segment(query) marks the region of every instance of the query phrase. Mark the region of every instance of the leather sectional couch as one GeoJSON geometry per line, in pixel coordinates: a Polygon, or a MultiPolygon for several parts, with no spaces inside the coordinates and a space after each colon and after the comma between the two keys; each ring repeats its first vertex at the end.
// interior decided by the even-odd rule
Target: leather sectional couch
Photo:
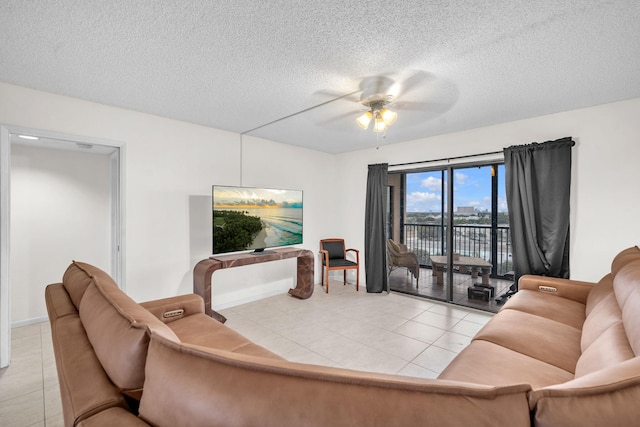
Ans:
{"type": "Polygon", "coordinates": [[[640,412],[636,407],[640,397],[640,307],[640,249],[634,247],[621,252],[612,263],[611,272],[597,283],[529,276],[520,279],[520,291],[509,300],[501,310],[435,380],[379,374],[289,362],[245,338],[204,313],[204,301],[197,295],[186,295],[138,304],[124,294],[107,274],[91,265],[73,262],[65,272],[62,283],[47,286],[46,297],[61,392],[65,425],[94,426],[120,425],[297,426],[379,426],[454,425],[495,426],[634,425],[640,412]]]}

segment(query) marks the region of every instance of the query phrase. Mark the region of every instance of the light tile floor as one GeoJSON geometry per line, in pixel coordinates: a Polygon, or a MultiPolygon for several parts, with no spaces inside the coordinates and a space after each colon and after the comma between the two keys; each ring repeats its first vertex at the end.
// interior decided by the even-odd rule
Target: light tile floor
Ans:
{"type": "MultiPolygon", "coordinates": [[[[318,284],[311,299],[299,300],[284,294],[220,311],[228,318],[227,325],[259,344],[292,361],[376,372],[428,378],[435,378],[493,315],[488,313],[395,293],[368,294],[363,287],[357,293],[354,285],[331,281],[329,295],[318,284]]],[[[0,425],[4,427],[45,426],[63,426],[63,420],[49,323],[41,323],[12,329],[12,362],[9,368],[0,369],[0,425]]]]}
{"type": "Polygon", "coordinates": [[[12,329],[11,333],[12,339],[12,354],[10,366],[0,370],[0,425],[4,427],[13,426],[19,427],[28,426],[63,426],[63,421],[57,374],[51,339],[51,332],[49,322],[44,322],[12,329]]]}
{"type": "Polygon", "coordinates": [[[328,295],[318,284],[311,299],[301,301],[284,294],[220,311],[228,318],[227,325],[259,344],[292,361],[385,373],[430,378],[436,377],[453,358],[494,314],[395,293],[369,294],[362,288],[357,293],[354,285],[331,281],[328,295]]]}

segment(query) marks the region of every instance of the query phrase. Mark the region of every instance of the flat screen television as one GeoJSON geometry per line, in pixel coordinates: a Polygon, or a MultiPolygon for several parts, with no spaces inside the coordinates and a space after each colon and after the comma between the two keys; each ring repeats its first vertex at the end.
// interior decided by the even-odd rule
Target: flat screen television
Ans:
{"type": "Polygon", "coordinates": [[[264,249],[299,244],[303,243],[303,195],[301,190],[292,190],[214,185],[212,189],[213,235],[213,255],[226,253],[253,250],[255,254],[264,253],[264,249]]]}

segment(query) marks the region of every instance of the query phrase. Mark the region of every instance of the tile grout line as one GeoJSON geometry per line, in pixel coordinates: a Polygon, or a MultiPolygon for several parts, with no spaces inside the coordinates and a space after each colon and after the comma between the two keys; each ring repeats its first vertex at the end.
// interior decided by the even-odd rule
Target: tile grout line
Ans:
{"type": "Polygon", "coordinates": [[[46,401],[46,396],[44,380],[44,372],[45,368],[44,366],[45,362],[44,357],[44,349],[43,334],[42,327],[47,323],[41,323],[39,332],[41,355],[40,353],[41,365],[41,373],[42,395],[42,402],[43,408],[42,406],[43,416],[43,423],[46,427],[47,422],[46,401]]]}
{"type": "MultiPolygon", "coordinates": [[[[416,321],[415,318],[425,313],[429,313],[439,316],[449,317],[451,321],[455,321],[453,327],[463,321],[479,325],[486,324],[482,321],[484,316],[491,317],[492,313],[472,307],[459,307],[437,301],[425,300],[433,305],[426,308],[420,305],[408,304],[394,298],[390,299],[400,306],[408,307],[407,315],[399,314],[395,307],[389,311],[385,311],[380,308],[379,299],[356,296],[355,300],[351,301],[352,295],[347,295],[350,290],[340,290],[329,300],[323,301],[319,300],[322,304],[314,304],[310,306],[313,315],[317,311],[334,310],[336,314],[345,315],[344,311],[349,307],[361,309],[368,308],[380,315],[394,316],[404,320],[402,324],[414,322],[441,330],[443,334],[450,333],[467,337],[466,333],[455,332],[448,328],[443,328],[416,321]],[[461,317],[459,313],[454,313],[454,317],[434,307],[439,305],[446,306],[454,310],[459,309],[467,314],[461,317]],[[408,314],[416,311],[420,312],[413,315],[408,314]],[[345,291],[344,298],[339,295],[345,291]],[[477,313],[482,316],[475,317],[477,313]]],[[[341,331],[328,329],[322,322],[314,320],[314,324],[326,332],[334,333],[370,349],[384,353],[401,360],[403,366],[395,371],[396,376],[403,371],[411,372],[415,368],[430,372],[437,376],[439,372],[419,363],[415,363],[417,356],[410,360],[405,359],[382,349],[368,345],[366,340],[350,338],[341,331]]],[[[39,325],[40,363],[39,371],[42,399],[42,409],[43,419],[33,425],[48,425],[47,403],[46,398],[48,393],[45,389],[45,347],[50,345],[47,339],[46,328],[49,324],[44,322],[39,325]]],[[[278,325],[274,323],[266,329],[279,338],[295,344],[308,352],[312,358],[319,357],[328,361],[333,367],[344,368],[339,363],[322,353],[310,349],[308,344],[303,345],[283,334],[282,330],[278,329],[278,325]]],[[[443,347],[432,342],[426,342],[397,331],[400,325],[392,329],[380,328],[386,332],[425,344],[424,352],[431,348],[457,353],[452,348],[443,347]]],[[[287,305],[277,305],[277,314],[283,316],[297,316],[302,315],[296,306],[293,314],[291,306],[287,305]]],[[[245,318],[253,325],[260,325],[260,321],[253,316],[246,317],[242,310],[234,309],[238,315],[245,318]]],[[[423,298],[395,292],[392,292],[389,295],[423,302],[423,298]]],[[[380,327],[376,323],[359,319],[363,322],[370,323],[374,327],[380,327]]],[[[369,370],[364,368],[354,368],[358,370],[369,370]]],[[[314,363],[301,361],[298,363],[314,363]]],[[[321,338],[315,338],[313,342],[321,338]]],[[[57,417],[57,413],[51,416],[57,417]]],[[[395,319],[391,322],[396,323],[395,319]]],[[[281,355],[286,358],[285,354],[281,355]]]]}

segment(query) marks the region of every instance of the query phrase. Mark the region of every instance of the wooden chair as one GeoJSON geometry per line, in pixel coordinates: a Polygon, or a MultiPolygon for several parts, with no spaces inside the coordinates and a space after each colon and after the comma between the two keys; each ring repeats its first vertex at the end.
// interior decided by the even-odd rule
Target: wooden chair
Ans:
{"type": "Polygon", "coordinates": [[[322,286],[326,282],[325,290],[328,294],[329,280],[329,271],[336,270],[343,270],[344,274],[344,284],[346,284],[346,276],[347,270],[356,269],[356,290],[359,291],[359,251],[355,249],[345,249],[344,239],[336,238],[328,238],[320,240],[320,253],[322,256],[322,286]],[[347,252],[353,252],[355,255],[355,262],[347,259],[347,252]]]}
{"type": "Polygon", "coordinates": [[[415,253],[408,251],[406,245],[397,243],[390,239],[389,238],[387,245],[388,275],[392,272],[394,268],[402,267],[407,268],[407,271],[412,273],[412,274],[416,280],[416,286],[418,287],[420,268],[420,264],[417,256],[415,253]]]}

